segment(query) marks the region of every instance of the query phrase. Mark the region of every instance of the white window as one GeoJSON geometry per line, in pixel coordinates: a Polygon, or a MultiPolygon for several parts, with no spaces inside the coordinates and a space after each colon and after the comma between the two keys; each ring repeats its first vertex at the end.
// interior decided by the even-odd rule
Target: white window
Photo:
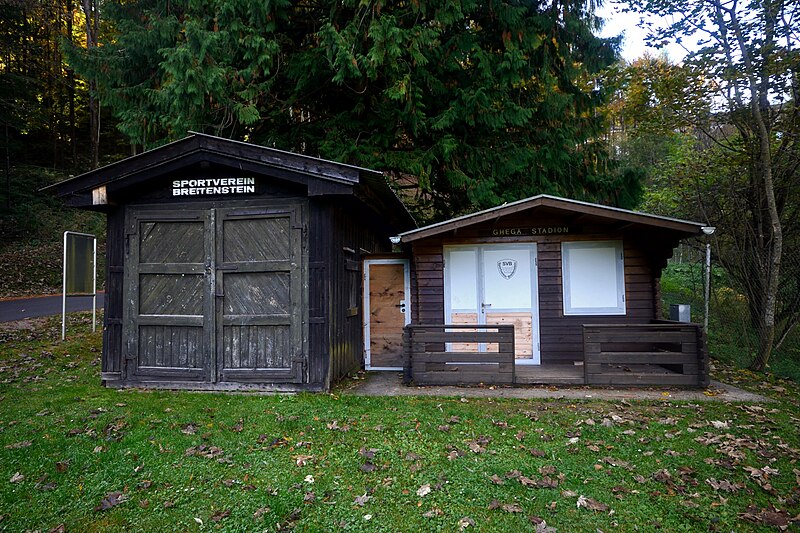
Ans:
{"type": "Polygon", "coordinates": [[[562,242],[562,276],[564,315],[622,315],[626,313],[625,300],[623,246],[621,241],[593,241],[589,242],[562,242]]]}

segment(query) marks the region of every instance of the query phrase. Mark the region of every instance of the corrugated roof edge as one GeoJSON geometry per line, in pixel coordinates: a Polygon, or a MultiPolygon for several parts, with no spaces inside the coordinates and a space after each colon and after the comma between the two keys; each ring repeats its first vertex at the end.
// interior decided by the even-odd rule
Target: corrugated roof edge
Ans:
{"type": "MultiPolygon", "coordinates": [[[[652,220],[654,222],[659,221],[694,226],[699,233],[706,224],[669,217],[608,206],[543,194],[535,196],[465,215],[412,230],[399,234],[402,242],[407,242],[449,231],[466,224],[460,224],[471,219],[477,219],[472,223],[481,223],[487,215],[502,216],[519,211],[518,207],[528,204],[534,204],[529,207],[537,207],[537,203],[546,200],[579,206],[593,208],[652,220]]],[[[550,205],[550,207],[560,207],[557,205],[550,205]]]]}

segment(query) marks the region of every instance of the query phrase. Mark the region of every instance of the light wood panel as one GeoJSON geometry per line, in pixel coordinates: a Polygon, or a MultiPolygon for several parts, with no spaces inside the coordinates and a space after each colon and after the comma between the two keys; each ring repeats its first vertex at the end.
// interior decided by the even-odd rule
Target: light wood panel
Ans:
{"type": "Polygon", "coordinates": [[[405,273],[403,264],[390,264],[372,263],[369,267],[370,337],[369,341],[370,353],[370,365],[374,367],[403,367],[403,328],[405,324],[405,316],[400,307],[400,303],[405,297],[405,273]]]}
{"type": "MultiPolygon", "coordinates": [[[[532,359],[533,318],[531,312],[492,312],[486,314],[486,320],[487,324],[498,325],[513,325],[515,338],[515,359],[532,359]]],[[[487,345],[487,350],[492,351],[497,351],[496,345],[487,345]]]]}

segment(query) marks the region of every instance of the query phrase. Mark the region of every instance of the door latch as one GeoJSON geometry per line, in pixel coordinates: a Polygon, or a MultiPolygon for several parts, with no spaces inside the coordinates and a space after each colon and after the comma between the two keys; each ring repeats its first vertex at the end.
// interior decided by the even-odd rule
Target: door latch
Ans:
{"type": "Polygon", "coordinates": [[[399,304],[395,306],[399,308],[401,313],[405,314],[406,312],[406,302],[405,300],[401,300],[399,304]]]}

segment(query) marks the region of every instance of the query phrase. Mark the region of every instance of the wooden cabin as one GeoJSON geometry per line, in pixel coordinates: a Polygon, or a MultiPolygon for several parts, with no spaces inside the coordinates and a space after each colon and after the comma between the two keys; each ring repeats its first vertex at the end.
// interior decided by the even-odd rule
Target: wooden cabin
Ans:
{"type": "MultiPolygon", "coordinates": [[[[476,383],[550,383],[614,385],[707,385],[708,373],[702,328],[696,325],[661,320],[660,274],[678,241],[702,234],[702,224],[542,195],[399,234],[399,239],[409,253],[410,261],[395,260],[395,283],[402,283],[404,270],[406,286],[395,290],[394,305],[402,298],[403,311],[410,313],[410,325],[405,327],[405,340],[400,342],[398,325],[387,335],[366,334],[366,368],[406,370],[407,379],[419,384],[476,383]]],[[[366,302],[366,317],[381,322],[388,309],[385,305],[366,302]]],[[[364,298],[372,298],[367,282],[364,298]]],[[[367,281],[373,266],[364,269],[367,281]]]]}
{"type": "Polygon", "coordinates": [[[332,382],[363,365],[361,266],[363,255],[391,251],[390,236],[415,227],[415,222],[379,172],[201,134],[192,136],[48,187],[71,206],[104,212],[107,216],[106,288],[101,379],[106,386],[204,389],[327,390],[332,382]]]}

